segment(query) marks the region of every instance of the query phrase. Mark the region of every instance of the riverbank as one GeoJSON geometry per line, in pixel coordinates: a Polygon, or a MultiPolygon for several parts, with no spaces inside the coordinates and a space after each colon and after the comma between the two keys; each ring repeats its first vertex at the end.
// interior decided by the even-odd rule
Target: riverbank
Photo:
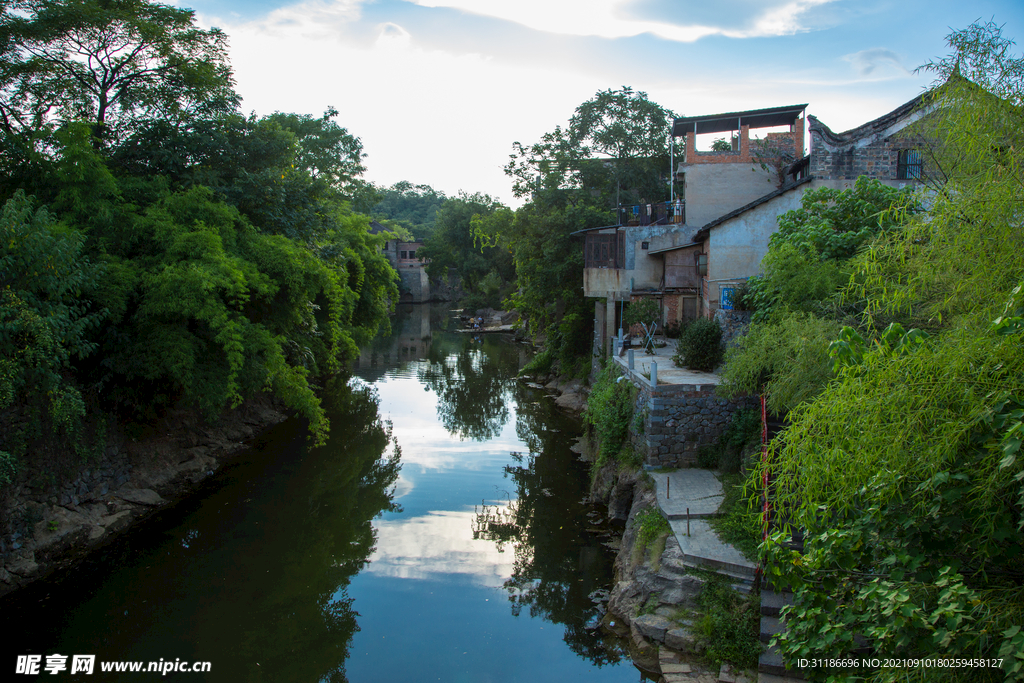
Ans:
{"type": "MultiPolygon", "coordinates": [[[[650,674],[660,674],[664,681],[717,681],[726,664],[755,669],[758,650],[756,629],[758,606],[750,580],[701,568],[681,545],[660,507],[654,478],[648,473],[610,458],[594,470],[590,495],[593,503],[606,511],[609,520],[624,525],[615,563],[615,582],[609,597],[603,625],[616,634],[631,639],[634,665],[650,674]]],[[[592,454],[596,449],[588,444],[580,450],[592,454]]],[[[748,673],[749,681],[757,674],[748,673]]]]}
{"type": "Polygon", "coordinates": [[[117,424],[108,434],[101,452],[83,462],[55,453],[27,463],[4,492],[0,505],[0,597],[73,563],[164,506],[189,494],[226,462],[241,451],[264,430],[288,417],[282,404],[264,395],[224,414],[215,424],[209,425],[195,412],[186,410],[170,411],[154,424],[133,435],[129,427],[117,424]]]}

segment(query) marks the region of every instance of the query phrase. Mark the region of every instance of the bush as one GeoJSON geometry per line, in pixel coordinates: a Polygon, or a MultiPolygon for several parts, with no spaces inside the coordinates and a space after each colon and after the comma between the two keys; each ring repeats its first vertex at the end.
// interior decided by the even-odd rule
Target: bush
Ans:
{"type": "Polygon", "coordinates": [[[746,335],[739,338],[726,354],[726,362],[722,374],[723,384],[720,390],[723,397],[728,398],[743,393],[765,395],[770,411],[783,414],[800,403],[816,396],[834,375],[828,352],[829,344],[839,336],[840,324],[803,313],[789,312],[769,323],[752,323],[746,335]]]}
{"type": "Polygon", "coordinates": [[[637,523],[636,543],[633,550],[639,557],[653,543],[661,537],[671,533],[671,528],[668,521],[656,506],[639,511],[634,518],[637,523]]]}
{"type": "Polygon", "coordinates": [[[629,428],[633,418],[633,412],[636,388],[622,376],[616,364],[610,362],[599,374],[593,386],[588,402],[588,406],[583,417],[587,425],[592,428],[599,442],[600,452],[597,463],[602,463],[609,457],[617,458],[628,437],[629,428]]]}
{"type": "Polygon", "coordinates": [[[533,357],[519,372],[519,376],[534,376],[547,375],[551,370],[555,359],[553,354],[550,349],[545,349],[533,357]]]}
{"type": "Polygon", "coordinates": [[[717,666],[726,661],[742,668],[754,668],[762,649],[759,640],[759,617],[758,612],[751,600],[742,596],[731,588],[723,576],[711,575],[697,599],[698,607],[702,614],[695,624],[694,633],[705,648],[706,656],[717,666]]]}
{"type": "Polygon", "coordinates": [[[679,351],[673,359],[677,366],[703,371],[711,371],[720,362],[722,355],[721,343],[722,331],[720,325],[715,319],[701,318],[690,324],[680,338],[678,347],[679,351]]]}

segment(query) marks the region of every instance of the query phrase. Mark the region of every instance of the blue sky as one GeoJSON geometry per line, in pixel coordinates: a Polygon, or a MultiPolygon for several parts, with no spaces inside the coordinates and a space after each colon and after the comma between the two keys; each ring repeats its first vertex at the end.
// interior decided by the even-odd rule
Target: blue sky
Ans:
{"type": "Polygon", "coordinates": [[[914,74],[914,68],[947,52],[945,36],[980,19],[1002,23],[1004,36],[1024,39],[1024,4],[1018,0],[722,0],[320,0],[294,3],[277,0],[178,0],[172,4],[195,9],[200,25],[221,27],[230,37],[232,63],[245,112],[289,111],[319,115],[330,105],[340,110],[339,122],[363,140],[369,179],[386,185],[402,180],[431,185],[450,194],[480,191],[514,204],[503,169],[514,141],[529,143],[568,120],[576,106],[601,90],[628,85],[678,114],[687,116],[809,102],[808,110],[836,131],[852,128],[889,111],[920,93],[933,80],[929,74],[914,74]]]}

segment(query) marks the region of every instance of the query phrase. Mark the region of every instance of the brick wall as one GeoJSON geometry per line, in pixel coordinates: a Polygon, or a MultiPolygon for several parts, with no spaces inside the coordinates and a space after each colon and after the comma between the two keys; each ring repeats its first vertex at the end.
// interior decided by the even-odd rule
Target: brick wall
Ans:
{"type": "Polygon", "coordinates": [[[908,146],[905,142],[901,144],[890,139],[882,139],[868,144],[862,147],[852,146],[845,149],[832,150],[815,140],[811,157],[810,174],[817,180],[853,180],[863,175],[871,179],[888,180],[897,179],[898,150],[908,146]]]}

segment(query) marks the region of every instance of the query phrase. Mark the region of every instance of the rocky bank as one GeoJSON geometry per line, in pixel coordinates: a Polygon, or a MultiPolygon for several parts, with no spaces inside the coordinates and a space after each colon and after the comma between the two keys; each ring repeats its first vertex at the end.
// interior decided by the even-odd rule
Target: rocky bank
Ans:
{"type": "Polygon", "coordinates": [[[170,411],[144,434],[131,438],[122,427],[112,430],[101,453],[83,462],[60,454],[49,455],[23,467],[0,501],[0,597],[77,560],[90,550],[102,544],[157,509],[189,493],[266,428],[287,418],[284,407],[267,398],[250,402],[223,415],[216,424],[208,425],[193,411],[170,411]]]}

